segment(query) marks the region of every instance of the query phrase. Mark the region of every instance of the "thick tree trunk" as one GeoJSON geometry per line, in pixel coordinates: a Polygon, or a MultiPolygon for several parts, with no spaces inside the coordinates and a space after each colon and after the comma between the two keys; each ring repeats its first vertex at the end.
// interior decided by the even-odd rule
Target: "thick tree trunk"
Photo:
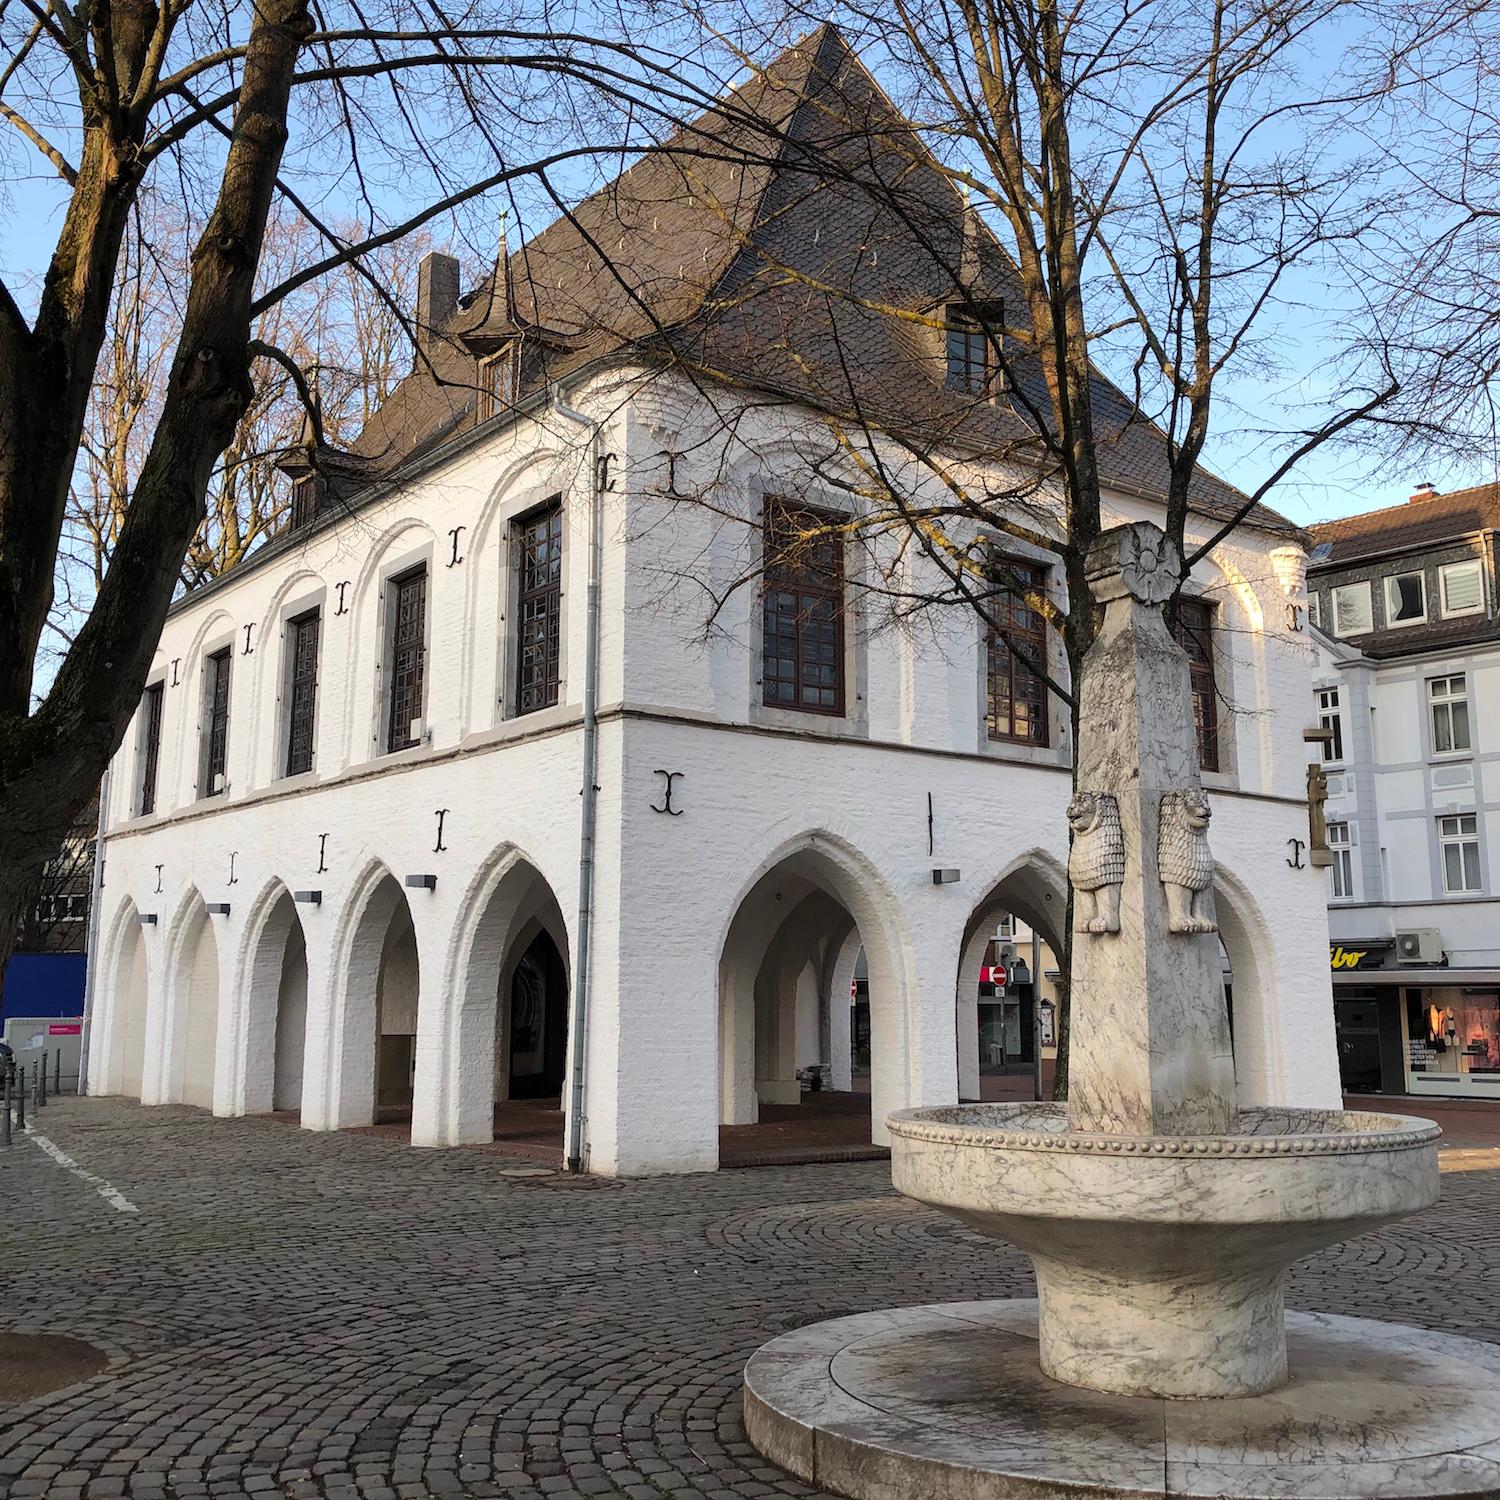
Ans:
{"type": "MultiPolygon", "coordinates": [[[[14,701],[18,680],[29,686],[34,640],[22,666],[8,660],[4,688],[11,701],[0,701],[0,910],[60,845],[102,777],[138,702],[187,548],[204,513],[205,493],[216,457],[227,447],[251,393],[249,343],[254,282],[284,143],[291,82],[299,49],[311,28],[306,0],[261,0],[251,27],[231,141],[216,206],[196,250],[182,330],[161,415],[106,575],[92,610],[40,708],[30,716],[14,701]]],[[[48,439],[22,428],[36,417],[14,379],[17,366],[4,360],[8,335],[0,330],[0,444],[14,438],[31,452],[48,439]]],[[[0,610],[0,628],[11,625],[18,649],[29,632],[22,617],[50,600],[50,582],[0,566],[0,585],[12,593],[0,610]]],[[[0,554],[25,557],[36,539],[26,532],[25,490],[4,487],[19,476],[14,467],[0,470],[0,554]]],[[[103,335],[103,318],[71,344],[72,379],[85,366],[91,377],[103,335]]]]}

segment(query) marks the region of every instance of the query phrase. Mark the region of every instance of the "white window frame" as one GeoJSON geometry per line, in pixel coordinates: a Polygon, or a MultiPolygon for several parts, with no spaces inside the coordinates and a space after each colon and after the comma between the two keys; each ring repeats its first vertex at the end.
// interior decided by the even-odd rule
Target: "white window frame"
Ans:
{"type": "Polygon", "coordinates": [[[1463,814],[1440,815],[1437,820],[1439,853],[1444,893],[1450,895],[1464,895],[1482,893],[1484,888],[1482,856],[1479,843],[1476,812],[1463,814]],[[1448,857],[1449,850],[1456,850],[1459,872],[1463,883],[1458,885],[1451,884],[1448,857]],[[1473,849],[1474,883],[1470,885],[1465,852],[1471,845],[1473,849]]]}
{"type": "Polygon", "coordinates": [[[1441,565],[1439,569],[1439,602],[1442,616],[1446,618],[1483,613],[1485,608],[1485,583],[1482,563],[1476,558],[1441,565]],[[1449,577],[1461,570],[1472,572],[1478,584],[1479,599],[1472,605],[1456,608],[1448,603],[1449,577]]]}
{"type": "Polygon", "coordinates": [[[1384,589],[1387,627],[1393,629],[1405,628],[1426,623],[1428,619],[1428,606],[1425,574],[1420,569],[1387,576],[1384,581],[1384,589]],[[1405,619],[1396,619],[1398,581],[1415,577],[1418,583],[1421,596],[1421,614],[1405,619]]]}
{"type": "Polygon", "coordinates": [[[1321,747],[1322,761],[1326,764],[1342,764],[1345,758],[1345,748],[1343,744],[1343,715],[1339,687],[1318,689],[1319,716],[1318,721],[1320,728],[1333,730],[1335,739],[1323,741],[1321,747]]]}
{"type": "Polygon", "coordinates": [[[1353,878],[1352,845],[1349,821],[1340,819],[1327,822],[1325,826],[1327,848],[1332,857],[1329,869],[1329,901],[1352,901],[1355,897],[1353,878]]]}
{"type": "Polygon", "coordinates": [[[1307,612],[1310,623],[1321,629],[1322,627],[1320,605],[1320,595],[1310,590],[1307,597],[1307,612]]]}
{"type": "Polygon", "coordinates": [[[1340,638],[1371,633],[1374,628],[1373,605],[1373,592],[1369,580],[1337,586],[1330,590],[1333,634],[1340,638]],[[1364,600],[1364,617],[1367,623],[1361,627],[1347,630],[1341,628],[1339,604],[1341,596],[1362,593],[1364,600]]]}
{"type": "Polygon", "coordinates": [[[1473,753],[1472,716],[1469,711],[1469,698],[1465,673],[1437,675],[1426,680],[1429,723],[1432,735],[1433,755],[1442,757],[1469,755],[1473,753]],[[1457,745],[1454,730],[1454,707],[1462,704],[1464,711],[1464,745],[1457,745]],[[1442,745],[1443,732],[1439,725],[1446,725],[1447,747],[1442,745]]]}

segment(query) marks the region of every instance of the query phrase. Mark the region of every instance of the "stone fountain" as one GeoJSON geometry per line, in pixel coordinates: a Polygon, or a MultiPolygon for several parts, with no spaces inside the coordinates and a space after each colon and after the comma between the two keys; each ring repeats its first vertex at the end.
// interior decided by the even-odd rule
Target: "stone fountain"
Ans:
{"type": "Polygon", "coordinates": [[[1283,1290],[1290,1265],[1309,1253],[1431,1205],[1438,1196],[1436,1125],[1386,1113],[1239,1107],[1213,912],[1208,800],[1199,779],[1186,657],[1169,634],[1161,611],[1180,573],[1177,552],[1157,528],[1141,522],[1104,533],[1089,551],[1088,579],[1105,617],[1084,665],[1069,875],[1075,894],[1069,1102],[902,1110],[890,1118],[894,1186],[1031,1256],[1038,1298],[906,1308],[836,1320],[782,1336],[758,1351],[746,1369],[746,1423],[755,1446],[800,1477],[857,1500],[934,1496],[963,1500],[1104,1494],[1275,1497],[1500,1495],[1500,1347],[1381,1322],[1284,1311],[1283,1290]]]}

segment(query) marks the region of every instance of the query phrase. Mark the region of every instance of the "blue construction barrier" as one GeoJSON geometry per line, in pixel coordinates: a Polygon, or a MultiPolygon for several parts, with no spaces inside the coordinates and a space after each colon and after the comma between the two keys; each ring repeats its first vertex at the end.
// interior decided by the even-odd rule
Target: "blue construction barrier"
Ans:
{"type": "Polygon", "coordinates": [[[0,998],[0,1023],[9,1018],[33,1017],[38,1018],[63,1017],[75,1018],[83,1014],[87,955],[76,953],[18,953],[11,957],[5,976],[3,994],[0,998]]]}

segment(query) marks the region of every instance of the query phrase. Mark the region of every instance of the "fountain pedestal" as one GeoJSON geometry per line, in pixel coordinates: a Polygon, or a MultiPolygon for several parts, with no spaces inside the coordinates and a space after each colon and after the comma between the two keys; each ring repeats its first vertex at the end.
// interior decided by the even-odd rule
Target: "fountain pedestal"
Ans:
{"type": "MultiPolygon", "coordinates": [[[[758,1352],[746,1370],[747,1427],[756,1446],[804,1478],[862,1500],[1128,1494],[1307,1496],[1500,1495],[1500,1417],[1476,1419],[1483,1454],[1434,1432],[1423,1417],[1395,1418],[1360,1366],[1406,1346],[1412,1331],[1347,1319],[1297,1322],[1304,1368],[1339,1369],[1349,1390],[1308,1405],[1305,1434],[1279,1390],[1297,1391],[1298,1353],[1289,1351],[1282,1287],[1297,1258],[1430,1205],[1437,1198],[1437,1127],[1426,1121],[1371,1113],[1238,1106],[1213,907],[1208,802],[1200,783],[1187,660],[1161,614],[1177,584],[1181,560],[1157,528],[1139,522],[1103,533],[1090,549],[1086,573],[1105,616],[1078,683],[1080,717],[1069,873],[1076,904],[1072,958],[1072,1031],[1068,1105],[986,1105],[901,1111],[891,1117],[893,1183],[899,1190],[1029,1254],[1036,1270],[1038,1301],[869,1314],[782,1337],[758,1352]],[[1306,1458],[1342,1420],[1349,1429],[1330,1488],[1306,1458]],[[1102,1458],[1087,1427],[1090,1411],[1133,1434],[1102,1458]],[[1223,1462],[1173,1464],[1211,1432],[1223,1462]],[[932,1394],[938,1369],[949,1395],[932,1394]]],[[[1500,1354],[1423,1334],[1431,1359],[1460,1371],[1500,1413],[1500,1354]]]]}

